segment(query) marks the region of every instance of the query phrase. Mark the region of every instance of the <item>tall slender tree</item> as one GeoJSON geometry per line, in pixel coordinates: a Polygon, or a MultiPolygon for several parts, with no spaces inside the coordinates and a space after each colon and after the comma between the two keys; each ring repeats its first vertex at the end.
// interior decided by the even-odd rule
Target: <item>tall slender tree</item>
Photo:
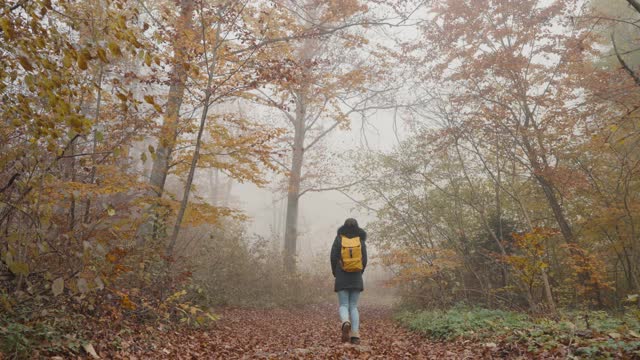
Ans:
{"type": "MultiPolygon", "coordinates": [[[[365,46],[367,42],[362,30],[364,26],[380,24],[381,20],[376,20],[368,7],[358,0],[336,3],[312,0],[300,3],[292,1],[291,6],[296,9],[296,26],[303,28],[306,32],[319,35],[293,42],[277,50],[287,55],[287,63],[276,71],[284,72],[285,76],[266,87],[255,92],[253,99],[262,104],[276,109],[283,117],[289,130],[286,136],[289,146],[289,164],[278,161],[287,174],[286,185],[287,202],[284,232],[284,247],[285,267],[290,270],[295,269],[295,259],[297,250],[299,206],[301,197],[308,192],[326,190],[320,186],[314,186],[311,171],[305,172],[315,151],[333,130],[350,128],[350,117],[355,114],[363,114],[374,109],[389,108],[393,106],[382,101],[389,93],[392,86],[376,84],[374,79],[381,79],[386,70],[381,62],[375,66],[375,57],[365,46]]],[[[338,190],[342,185],[327,187],[338,190]]]]}

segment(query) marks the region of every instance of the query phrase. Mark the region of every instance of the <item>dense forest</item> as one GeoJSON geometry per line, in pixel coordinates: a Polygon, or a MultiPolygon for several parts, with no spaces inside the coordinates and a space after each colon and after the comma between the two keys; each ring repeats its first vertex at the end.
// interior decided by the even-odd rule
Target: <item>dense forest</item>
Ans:
{"type": "Polygon", "coordinates": [[[572,357],[640,357],[640,2],[636,0],[437,0],[0,0],[0,359],[58,356],[177,358],[339,358],[346,351],[353,358],[572,357]],[[300,251],[299,205],[318,191],[339,193],[371,220],[365,223],[374,264],[387,281],[377,292],[398,294],[396,310],[368,309],[374,328],[363,315],[363,341],[370,332],[371,343],[348,348],[332,347],[331,331],[334,297],[328,256],[311,256],[300,251]],[[286,204],[281,226],[271,233],[251,234],[251,219],[232,197],[233,184],[250,183],[278,194],[286,204]],[[349,151],[332,150],[335,135],[378,126],[393,129],[391,150],[374,148],[354,139],[349,151]],[[268,327],[285,320],[307,324],[308,338],[282,333],[268,327]],[[247,344],[240,319],[249,319],[256,330],[247,344]],[[277,341],[261,339],[269,330],[281,334],[277,341]],[[429,343],[432,337],[449,340],[451,345],[429,343]]]}

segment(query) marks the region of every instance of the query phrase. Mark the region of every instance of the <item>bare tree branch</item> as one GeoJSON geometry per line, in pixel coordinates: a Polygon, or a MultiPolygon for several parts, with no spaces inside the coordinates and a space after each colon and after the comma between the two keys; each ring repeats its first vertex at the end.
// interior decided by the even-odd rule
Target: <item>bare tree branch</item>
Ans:
{"type": "Polygon", "coordinates": [[[379,212],[380,210],[372,207],[368,205],[362,201],[356,199],[343,190],[339,189],[335,191],[339,192],[355,203],[359,206],[373,212],[379,212]]]}
{"type": "MultiPolygon", "coordinates": [[[[611,35],[611,39],[614,50],[614,51],[619,62],[623,68],[634,80],[637,85],[640,86],[640,78],[628,65],[624,60],[620,54],[617,48],[617,46],[615,40],[615,35],[613,32],[611,35]]],[[[634,0],[628,0],[630,3],[634,0]]]]}
{"type": "Polygon", "coordinates": [[[348,184],[330,187],[322,188],[309,188],[299,193],[298,198],[302,197],[305,193],[310,192],[319,192],[330,191],[334,190],[337,191],[347,189],[360,183],[368,179],[364,178],[348,184]]]}
{"type": "Polygon", "coordinates": [[[305,132],[312,128],[313,126],[318,120],[324,112],[324,111],[329,100],[328,97],[325,96],[325,100],[323,104],[319,110],[318,111],[316,115],[313,119],[305,129],[305,132]]]}
{"type": "Polygon", "coordinates": [[[635,0],[627,0],[628,3],[639,13],[640,13],[640,3],[639,3],[635,0]]]}
{"type": "Polygon", "coordinates": [[[277,102],[267,94],[263,91],[259,89],[255,89],[265,97],[256,96],[258,95],[253,95],[254,99],[262,101],[281,111],[287,118],[292,124],[295,120],[295,118],[289,112],[284,109],[282,104],[277,102]]]}
{"type": "Polygon", "coordinates": [[[277,164],[287,171],[290,172],[290,167],[288,167],[285,163],[278,159],[273,156],[270,156],[270,159],[277,164]]]}

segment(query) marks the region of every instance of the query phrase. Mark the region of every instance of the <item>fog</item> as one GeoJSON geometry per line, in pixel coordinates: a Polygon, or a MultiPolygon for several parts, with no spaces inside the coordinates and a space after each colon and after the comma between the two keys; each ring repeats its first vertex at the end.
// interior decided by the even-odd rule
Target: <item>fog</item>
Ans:
{"type": "Polygon", "coordinates": [[[0,5],[0,255],[0,359],[9,358],[362,358],[612,357],[635,358],[640,354],[640,8],[640,0],[258,0],[236,1],[182,0],[37,1],[9,0],[0,5]]]}
{"type": "MultiPolygon", "coordinates": [[[[366,231],[366,224],[375,218],[375,214],[360,207],[350,199],[338,191],[329,190],[321,192],[310,192],[301,197],[297,255],[302,259],[322,254],[326,254],[328,263],[328,254],[337,229],[349,217],[356,218],[366,231]]],[[[234,183],[231,191],[232,203],[250,217],[247,226],[248,234],[268,237],[273,234],[282,246],[284,223],[286,207],[286,195],[272,184],[262,188],[250,183],[234,183]]],[[[351,150],[368,151],[390,150],[398,141],[394,133],[393,114],[387,111],[380,111],[372,116],[364,126],[359,118],[353,117],[351,129],[334,131],[327,139],[327,147],[330,151],[338,153],[351,150]]],[[[272,173],[272,181],[276,181],[278,176],[272,173]]],[[[351,165],[347,163],[342,165],[348,167],[351,165]]],[[[401,136],[402,128],[397,135],[401,136]]],[[[357,194],[351,195],[357,198],[357,194]]]]}

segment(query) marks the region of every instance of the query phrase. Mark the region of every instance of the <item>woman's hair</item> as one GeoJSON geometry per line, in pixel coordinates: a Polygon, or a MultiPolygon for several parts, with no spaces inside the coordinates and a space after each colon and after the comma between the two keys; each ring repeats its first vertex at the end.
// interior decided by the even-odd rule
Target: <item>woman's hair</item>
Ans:
{"type": "Polygon", "coordinates": [[[358,228],[358,223],[356,219],[352,218],[348,218],[347,220],[346,218],[344,225],[345,227],[349,227],[358,228]]]}

